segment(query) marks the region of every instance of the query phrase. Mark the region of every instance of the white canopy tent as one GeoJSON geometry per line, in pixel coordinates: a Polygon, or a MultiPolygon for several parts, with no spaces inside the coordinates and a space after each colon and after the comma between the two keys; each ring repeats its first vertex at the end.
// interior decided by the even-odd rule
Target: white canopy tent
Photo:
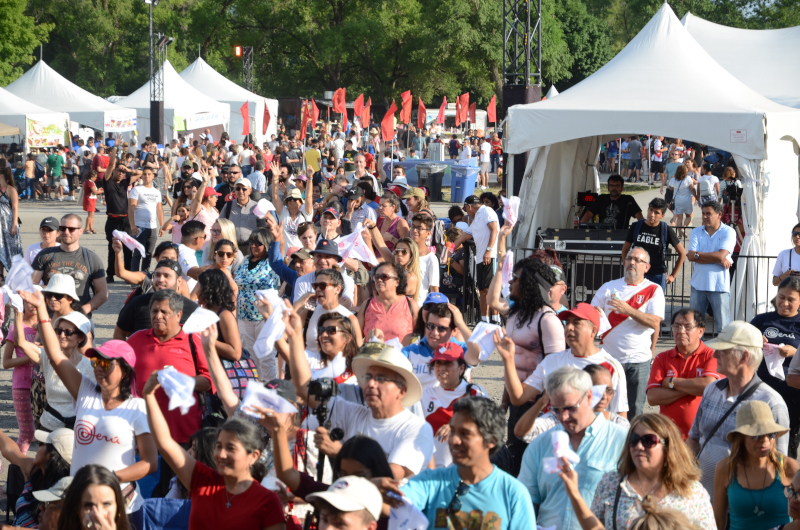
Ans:
{"type": "Polygon", "coordinates": [[[739,29],[716,24],[687,13],[682,20],[683,25],[694,38],[713,59],[740,81],[762,95],[783,105],[800,108],[800,62],[790,50],[800,50],[800,26],[781,29],[759,30],[739,29]]]}
{"type": "Polygon", "coordinates": [[[3,88],[0,88],[0,122],[19,129],[24,134],[27,125],[26,120],[28,116],[34,115],[38,116],[45,115],[52,115],[53,120],[67,116],[63,113],[57,113],[21,98],[3,88]]]}
{"type": "Polygon", "coordinates": [[[205,62],[202,58],[199,58],[179,74],[182,79],[204,94],[218,101],[228,103],[231,108],[229,133],[230,137],[238,143],[244,136],[242,134],[244,122],[240,110],[245,102],[249,102],[248,109],[250,121],[250,131],[257,145],[261,145],[277,132],[278,101],[274,99],[268,99],[249,91],[222,75],[205,62]],[[266,103],[270,118],[266,133],[263,133],[264,104],[266,103]]]}
{"type": "MultiPolygon", "coordinates": [[[[177,138],[177,132],[184,129],[175,129],[174,125],[179,122],[181,127],[185,126],[187,130],[194,130],[213,125],[223,125],[227,131],[230,115],[230,105],[215,100],[202,93],[180,77],[168,60],[163,64],[164,94],[164,133],[165,139],[177,138]]],[[[119,100],[119,104],[136,110],[139,134],[142,138],[150,133],[150,80],[129,96],[119,100]]]]}
{"type": "Polygon", "coordinates": [[[552,98],[556,96],[560,93],[554,85],[550,85],[552,86],[550,88],[546,94],[545,98],[548,99],[552,98]]]}
{"type": "Polygon", "coordinates": [[[94,95],[72,83],[41,60],[22,76],[7,86],[6,90],[21,98],[40,106],[69,114],[71,120],[98,130],[110,132],[121,132],[136,129],[135,114],[133,110],[114,104],[94,95]]]}
{"type": "MultiPolygon", "coordinates": [[[[766,238],[767,233],[783,233],[797,222],[798,175],[798,140],[800,136],[800,111],[778,104],[756,93],[715,62],[685,29],[666,3],[638,35],[613,59],[593,75],[554,98],[532,104],[514,106],[509,109],[505,137],[509,154],[531,152],[521,189],[520,221],[514,241],[517,246],[534,247],[537,229],[571,227],[576,214],[575,199],[579,191],[600,190],[596,168],[601,142],[622,135],[645,132],[692,140],[732,152],[744,183],[743,207],[746,236],[739,255],[774,256],[787,245],[782,238],[766,238]],[[694,58],[690,63],[652,60],[669,56],[694,58]],[[669,82],[653,83],[652,79],[663,79],[669,82]]],[[[740,259],[732,294],[733,314],[747,319],[766,308],[769,293],[761,289],[756,300],[756,282],[770,273],[765,260],[740,259]]]]}

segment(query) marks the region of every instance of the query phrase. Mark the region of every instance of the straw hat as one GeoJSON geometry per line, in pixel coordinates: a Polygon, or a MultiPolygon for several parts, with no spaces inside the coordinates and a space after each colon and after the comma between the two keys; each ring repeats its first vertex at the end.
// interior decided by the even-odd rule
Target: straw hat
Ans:
{"type": "Polygon", "coordinates": [[[770,406],[763,401],[749,400],[741,403],[736,412],[736,428],[727,434],[727,441],[732,442],[734,433],[739,433],[748,436],[761,436],[766,434],[777,433],[779,437],[789,432],[789,428],[781,425],[775,422],[770,406]]]}
{"type": "Polygon", "coordinates": [[[402,376],[406,384],[406,393],[402,400],[402,406],[411,407],[421,399],[422,387],[414,372],[410,361],[399,351],[395,348],[379,342],[371,342],[364,345],[352,362],[353,371],[360,382],[369,368],[373,366],[378,366],[395,372],[402,376]]]}

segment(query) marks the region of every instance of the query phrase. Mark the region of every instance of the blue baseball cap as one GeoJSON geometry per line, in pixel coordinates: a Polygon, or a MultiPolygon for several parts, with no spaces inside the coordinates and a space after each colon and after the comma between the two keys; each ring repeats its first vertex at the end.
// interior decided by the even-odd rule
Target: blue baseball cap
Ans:
{"type": "Polygon", "coordinates": [[[446,295],[438,292],[432,292],[428,294],[423,303],[423,305],[428,304],[445,304],[450,302],[446,295]]]}

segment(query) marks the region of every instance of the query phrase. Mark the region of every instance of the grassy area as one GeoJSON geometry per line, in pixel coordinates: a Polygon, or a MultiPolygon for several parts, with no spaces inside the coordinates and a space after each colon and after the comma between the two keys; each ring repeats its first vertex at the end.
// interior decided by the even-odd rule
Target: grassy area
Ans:
{"type": "MultiPolygon", "coordinates": [[[[623,192],[628,195],[632,195],[648,191],[656,188],[645,185],[639,184],[626,183],[623,192]]],[[[600,191],[601,194],[608,193],[607,184],[601,182],[600,191]]]]}
{"type": "MultiPolygon", "coordinates": [[[[501,188],[497,187],[489,187],[488,189],[483,191],[476,187],[475,194],[480,196],[480,194],[486,192],[491,192],[497,196],[501,188]]],[[[451,192],[451,187],[443,187],[442,190],[443,198],[443,202],[450,202],[451,192]]]]}

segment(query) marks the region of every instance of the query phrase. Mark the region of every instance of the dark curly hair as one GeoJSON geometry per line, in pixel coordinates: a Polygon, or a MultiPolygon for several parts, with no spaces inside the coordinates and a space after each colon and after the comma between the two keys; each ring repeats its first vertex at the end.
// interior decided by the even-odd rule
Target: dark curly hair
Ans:
{"type": "Polygon", "coordinates": [[[407,287],[407,278],[406,273],[403,267],[393,261],[380,263],[374,270],[377,275],[379,269],[385,267],[389,267],[393,269],[398,278],[398,285],[396,290],[396,294],[401,295],[405,295],[407,287]]]}
{"type": "Polygon", "coordinates": [[[549,302],[541,291],[545,287],[540,285],[540,279],[551,285],[556,284],[556,278],[550,267],[538,259],[527,258],[516,263],[513,270],[519,284],[519,298],[509,311],[509,318],[516,315],[517,319],[516,326],[521,328],[530,324],[536,313],[545,307],[549,307],[549,302]]]}
{"type": "Polygon", "coordinates": [[[483,201],[488,199],[492,204],[491,208],[494,210],[498,210],[500,207],[499,201],[496,195],[491,192],[484,192],[479,196],[479,200],[483,203],[483,201]]]}
{"type": "Polygon", "coordinates": [[[235,310],[234,295],[232,288],[228,279],[222,271],[218,269],[206,269],[198,278],[201,289],[198,299],[203,301],[203,304],[208,308],[222,308],[232,312],[235,310]]]}

